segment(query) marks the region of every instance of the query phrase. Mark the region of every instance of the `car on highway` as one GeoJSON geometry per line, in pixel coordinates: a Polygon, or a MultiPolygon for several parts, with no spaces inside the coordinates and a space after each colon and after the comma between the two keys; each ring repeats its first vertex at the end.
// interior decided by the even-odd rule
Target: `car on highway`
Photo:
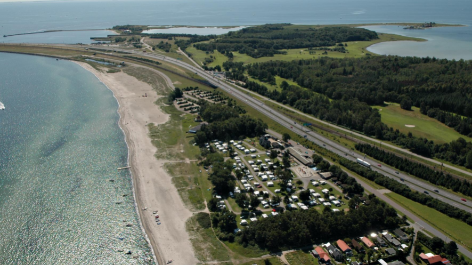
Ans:
{"type": "Polygon", "coordinates": [[[429,194],[429,192],[428,191],[424,191],[425,194],[429,194]]]}
{"type": "Polygon", "coordinates": [[[378,164],[379,167],[381,167],[381,164],[378,164]]]}
{"type": "Polygon", "coordinates": [[[435,189],[434,191],[438,193],[439,193],[439,190],[435,189]]]}
{"type": "Polygon", "coordinates": [[[402,178],[399,179],[402,181],[404,181],[404,179],[402,178]]]}
{"type": "Polygon", "coordinates": [[[463,198],[461,198],[462,201],[467,202],[467,200],[463,198]]]}
{"type": "Polygon", "coordinates": [[[399,174],[399,172],[397,171],[394,172],[397,174],[399,174]]]}

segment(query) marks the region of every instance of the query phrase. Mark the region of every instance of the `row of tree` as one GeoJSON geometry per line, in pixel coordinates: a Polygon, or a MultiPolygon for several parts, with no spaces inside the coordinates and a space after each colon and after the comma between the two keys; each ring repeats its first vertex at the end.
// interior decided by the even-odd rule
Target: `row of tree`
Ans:
{"type": "Polygon", "coordinates": [[[394,209],[385,203],[373,197],[369,206],[360,205],[356,209],[345,212],[332,212],[330,207],[326,207],[323,213],[319,213],[316,209],[312,208],[305,211],[287,211],[283,214],[268,218],[262,219],[253,223],[242,231],[241,235],[236,237],[236,241],[244,246],[251,245],[256,245],[262,248],[272,250],[286,249],[309,245],[330,240],[365,234],[370,231],[397,227],[400,221],[394,209]]]}
{"type": "Polygon", "coordinates": [[[464,135],[472,136],[472,118],[468,117],[464,117],[442,110],[438,108],[431,108],[423,102],[420,105],[420,111],[421,113],[437,120],[452,128],[461,134],[464,135]]]}
{"type": "Polygon", "coordinates": [[[340,164],[350,170],[386,188],[407,198],[424,205],[439,211],[451,217],[462,221],[472,226],[472,214],[466,211],[453,206],[442,201],[422,193],[411,190],[408,186],[374,171],[360,165],[355,162],[349,160],[341,157],[339,160],[340,164]]]}
{"type": "Polygon", "coordinates": [[[472,186],[470,182],[453,177],[446,173],[436,170],[424,165],[398,156],[392,153],[387,152],[369,144],[356,144],[355,147],[357,150],[385,163],[419,178],[426,180],[433,184],[441,186],[463,194],[468,196],[472,196],[472,186]]]}

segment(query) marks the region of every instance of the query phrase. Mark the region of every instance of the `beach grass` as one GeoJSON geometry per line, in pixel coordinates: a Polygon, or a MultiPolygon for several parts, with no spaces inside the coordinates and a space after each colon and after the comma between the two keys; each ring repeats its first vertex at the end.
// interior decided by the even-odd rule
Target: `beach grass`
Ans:
{"type": "Polygon", "coordinates": [[[316,259],[307,251],[298,250],[296,251],[285,254],[285,257],[288,262],[292,265],[301,264],[319,264],[317,259],[316,259]]]}
{"type": "Polygon", "coordinates": [[[201,213],[203,212],[196,214],[187,220],[186,224],[186,228],[190,235],[190,240],[194,248],[197,259],[204,263],[208,261],[224,261],[230,261],[230,255],[228,251],[216,237],[211,227],[211,222],[209,213],[201,213]]]}
{"type": "Polygon", "coordinates": [[[200,183],[201,174],[198,167],[195,162],[185,163],[187,162],[176,162],[172,163],[166,163],[165,166],[166,170],[170,173],[172,177],[172,181],[180,195],[182,199],[188,208],[193,211],[204,210],[206,207],[203,195],[202,194],[202,187],[200,183]]]}
{"type": "Polygon", "coordinates": [[[421,204],[413,201],[402,196],[398,194],[392,192],[385,195],[396,202],[404,207],[414,213],[428,223],[439,230],[458,243],[462,245],[468,249],[468,250],[472,250],[472,230],[470,226],[463,222],[456,219],[450,217],[438,211],[421,204]]]}
{"type": "Polygon", "coordinates": [[[395,129],[398,129],[401,133],[407,134],[410,132],[415,136],[426,138],[432,140],[436,143],[448,143],[461,137],[468,141],[472,141],[472,139],[459,133],[453,129],[433,118],[428,117],[427,115],[421,114],[419,108],[413,107],[411,111],[404,110],[400,108],[399,104],[389,102],[387,106],[376,106],[373,108],[379,109],[381,116],[382,122],[395,129]],[[408,127],[404,125],[413,125],[414,127],[408,127]]]}

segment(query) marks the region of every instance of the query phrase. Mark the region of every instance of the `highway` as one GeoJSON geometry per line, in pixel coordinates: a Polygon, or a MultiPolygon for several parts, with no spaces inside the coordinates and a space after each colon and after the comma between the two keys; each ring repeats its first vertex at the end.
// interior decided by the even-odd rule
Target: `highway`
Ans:
{"type": "MultiPolygon", "coordinates": [[[[472,212],[472,207],[470,202],[463,202],[459,196],[442,190],[438,193],[433,190],[438,189],[433,185],[416,179],[397,171],[396,169],[385,165],[378,166],[378,163],[369,158],[364,159],[364,155],[355,152],[321,135],[309,130],[286,116],[267,106],[262,102],[250,96],[249,93],[235,88],[224,82],[212,76],[200,68],[188,64],[179,60],[162,55],[139,52],[129,50],[113,49],[118,51],[128,52],[151,58],[168,62],[189,70],[199,75],[232,95],[293,132],[331,151],[352,161],[356,161],[357,158],[361,158],[371,164],[371,169],[407,185],[412,189],[421,192],[427,191],[429,195],[461,209],[472,212]]],[[[445,240],[450,241],[448,237],[436,229],[432,227],[407,210],[397,204],[365,183],[358,179],[359,182],[371,192],[380,197],[388,203],[406,214],[416,222],[416,225],[445,240]]],[[[461,252],[472,259],[472,253],[467,250],[462,246],[458,245],[461,252]]]]}
{"type": "Polygon", "coordinates": [[[123,50],[114,48],[114,50],[133,53],[143,56],[168,62],[189,70],[199,75],[216,85],[223,90],[231,94],[288,129],[296,133],[302,137],[306,135],[306,139],[311,141],[331,151],[352,161],[356,161],[357,158],[360,158],[371,164],[371,169],[407,185],[412,189],[423,193],[427,192],[429,196],[436,198],[456,207],[472,213],[472,206],[471,202],[462,202],[461,197],[446,191],[437,189],[434,185],[407,175],[400,172],[394,168],[384,165],[378,166],[379,163],[367,157],[364,159],[364,155],[351,150],[336,142],[326,137],[311,131],[286,116],[267,106],[262,102],[218,79],[217,79],[198,67],[193,66],[179,60],[162,55],[148,53],[138,52],[131,50],[123,50]],[[435,192],[436,189],[440,192],[435,192]]]}

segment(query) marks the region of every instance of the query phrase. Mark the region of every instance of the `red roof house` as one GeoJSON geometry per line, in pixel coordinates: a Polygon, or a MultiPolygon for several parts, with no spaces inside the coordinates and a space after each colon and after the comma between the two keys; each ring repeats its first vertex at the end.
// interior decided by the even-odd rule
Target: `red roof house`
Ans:
{"type": "Polygon", "coordinates": [[[318,253],[319,257],[320,260],[325,263],[329,263],[330,262],[330,258],[328,254],[320,247],[319,246],[315,248],[315,251],[318,253]]]}
{"type": "Polygon", "coordinates": [[[344,252],[351,252],[351,248],[342,240],[340,238],[337,242],[338,247],[344,252]]]}
{"type": "Polygon", "coordinates": [[[443,258],[439,255],[434,255],[431,253],[426,253],[428,254],[422,253],[418,256],[422,259],[429,264],[443,263],[443,258]]]}
{"type": "Polygon", "coordinates": [[[375,246],[367,237],[363,237],[362,240],[363,243],[366,244],[367,247],[371,248],[375,246]]]}

